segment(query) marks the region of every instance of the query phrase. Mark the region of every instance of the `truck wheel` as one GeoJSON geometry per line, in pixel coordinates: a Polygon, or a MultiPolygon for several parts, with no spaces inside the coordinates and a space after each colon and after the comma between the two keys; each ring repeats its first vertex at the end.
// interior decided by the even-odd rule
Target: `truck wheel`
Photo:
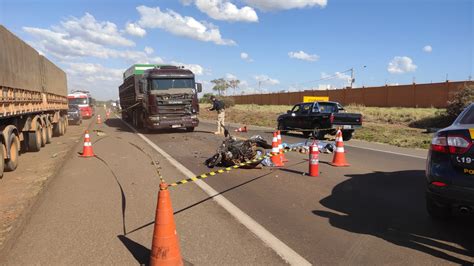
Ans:
{"type": "Polygon", "coordinates": [[[41,133],[41,128],[38,126],[36,131],[32,132],[28,132],[28,151],[35,152],[36,152],[40,151],[41,147],[42,138],[41,133]]]}
{"type": "Polygon", "coordinates": [[[319,140],[324,140],[326,133],[326,131],[322,130],[317,130],[322,128],[321,127],[318,123],[314,128],[314,131],[312,133],[313,137],[314,137],[319,140]]]}
{"type": "Polygon", "coordinates": [[[278,131],[279,129],[281,134],[286,134],[288,131],[284,123],[282,122],[278,122],[278,131]]]}
{"type": "Polygon", "coordinates": [[[192,132],[196,129],[194,127],[186,127],[186,132],[192,132]]]}
{"type": "Polygon", "coordinates": [[[64,116],[63,119],[63,135],[66,134],[68,126],[68,121],[67,117],[64,116]]]}
{"type": "Polygon", "coordinates": [[[308,138],[311,134],[311,132],[309,131],[303,131],[302,133],[305,138],[308,138]]]}
{"type": "Polygon", "coordinates": [[[351,140],[353,136],[353,132],[345,132],[343,131],[342,133],[343,141],[347,141],[351,140]]]}
{"type": "Polygon", "coordinates": [[[5,171],[13,171],[17,168],[18,164],[19,156],[19,150],[20,142],[18,138],[15,134],[11,133],[10,138],[9,159],[5,159],[4,163],[4,167],[5,171]]]}
{"type": "Polygon", "coordinates": [[[50,125],[46,127],[46,143],[49,144],[53,141],[52,140],[53,132],[52,125],[50,125]]]}
{"type": "Polygon", "coordinates": [[[57,123],[53,124],[53,136],[55,137],[59,137],[61,134],[60,135],[61,131],[61,125],[60,121],[61,121],[60,119],[57,123]]]}
{"type": "Polygon", "coordinates": [[[0,178],[2,178],[4,173],[5,160],[3,159],[5,158],[4,153],[4,147],[0,147],[0,178]]]}
{"type": "Polygon", "coordinates": [[[41,147],[44,147],[46,145],[47,139],[47,128],[45,127],[41,127],[40,132],[41,130],[41,147]]]}
{"type": "Polygon", "coordinates": [[[60,125],[59,130],[59,135],[61,136],[65,134],[65,124],[63,118],[60,118],[59,125],[60,125]]]}

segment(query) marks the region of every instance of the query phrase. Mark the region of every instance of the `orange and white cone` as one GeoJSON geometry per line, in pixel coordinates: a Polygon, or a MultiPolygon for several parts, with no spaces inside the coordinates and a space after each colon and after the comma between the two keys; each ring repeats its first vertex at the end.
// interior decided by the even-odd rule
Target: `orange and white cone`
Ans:
{"type": "Polygon", "coordinates": [[[167,266],[174,266],[183,265],[183,262],[180,250],[179,242],[174,219],[174,214],[169,193],[167,184],[161,182],[160,186],[160,190],[158,194],[158,199],[155,218],[154,230],[149,264],[152,266],[162,265],[167,266]]]}
{"type": "Polygon", "coordinates": [[[282,163],[283,162],[288,162],[288,161],[285,156],[283,152],[282,140],[280,130],[277,131],[277,136],[278,144],[280,152],[282,152],[280,156],[281,156],[282,163]]]}
{"type": "Polygon", "coordinates": [[[342,134],[341,130],[338,130],[336,134],[336,139],[335,141],[336,147],[333,159],[331,165],[337,167],[346,167],[351,165],[347,163],[345,156],[345,153],[343,141],[342,134]]]}
{"type": "Polygon", "coordinates": [[[89,133],[86,129],[84,139],[83,151],[81,155],[79,156],[84,157],[93,157],[95,156],[93,151],[91,142],[89,133]]]}
{"type": "Polygon", "coordinates": [[[101,124],[102,123],[101,119],[101,116],[99,115],[97,115],[97,124],[101,124]]]}
{"type": "Polygon", "coordinates": [[[318,147],[316,142],[313,142],[311,146],[310,145],[309,160],[309,175],[313,177],[315,177],[319,176],[319,152],[318,147]]]}
{"type": "Polygon", "coordinates": [[[272,163],[277,167],[281,167],[284,166],[284,165],[281,159],[280,153],[277,136],[277,132],[275,132],[273,133],[272,146],[272,154],[273,156],[271,158],[272,163]]]}
{"type": "Polygon", "coordinates": [[[106,113],[106,120],[110,118],[110,113],[108,110],[106,113]]]}

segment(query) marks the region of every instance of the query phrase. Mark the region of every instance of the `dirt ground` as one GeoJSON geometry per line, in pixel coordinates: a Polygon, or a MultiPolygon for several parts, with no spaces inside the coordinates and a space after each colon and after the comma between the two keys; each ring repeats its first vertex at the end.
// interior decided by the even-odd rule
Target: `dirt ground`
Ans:
{"type": "Polygon", "coordinates": [[[19,230],[28,218],[29,209],[33,208],[39,197],[55,174],[61,167],[66,158],[77,152],[76,150],[81,148],[84,131],[95,120],[91,119],[83,121],[82,125],[70,125],[65,135],[53,138],[52,143],[41,148],[40,152],[32,153],[24,153],[20,155],[19,166],[14,172],[6,172],[0,182],[0,252],[8,246],[19,230]]]}

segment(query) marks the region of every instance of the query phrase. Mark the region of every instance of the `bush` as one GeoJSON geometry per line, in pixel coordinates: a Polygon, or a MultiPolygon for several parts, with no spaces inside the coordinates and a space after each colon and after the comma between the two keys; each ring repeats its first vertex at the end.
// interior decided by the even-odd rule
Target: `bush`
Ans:
{"type": "Polygon", "coordinates": [[[221,99],[224,103],[225,108],[229,108],[235,106],[235,100],[231,97],[222,97],[221,99]]]}
{"type": "Polygon", "coordinates": [[[214,95],[211,93],[206,93],[199,99],[199,103],[211,103],[210,97],[214,95]]]}
{"type": "Polygon", "coordinates": [[[461,90],[455,94],[452,100],[448,102],[447,111],[446,111],[448,116],[453,120],[470,104],[474,101],[474,86],[472,85],[470,86],[466,86],[461,90]]]}

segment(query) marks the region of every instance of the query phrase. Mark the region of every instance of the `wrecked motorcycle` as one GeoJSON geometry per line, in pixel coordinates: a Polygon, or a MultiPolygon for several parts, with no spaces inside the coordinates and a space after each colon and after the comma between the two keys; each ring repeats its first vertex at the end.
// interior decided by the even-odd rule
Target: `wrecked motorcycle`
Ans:
{"type": "MultiPolygon", "coordinates": [[[[211,157],[205,161],[205,165],[210,168],[217,166],[223,167],[227,167],[242,163],[262,156],[266,154],[266,149],[271,149],[272,147],[268,142],[258,135],[254,136],[246,140],[238,140],[234,137],[230,136],[229,132],[225,128],[225,139],[218,148],[216,154],[211,157]]],[[[248,164],[245,168],[254,168],[261,162],[257,162],[252,164],[248,164]]]]}

